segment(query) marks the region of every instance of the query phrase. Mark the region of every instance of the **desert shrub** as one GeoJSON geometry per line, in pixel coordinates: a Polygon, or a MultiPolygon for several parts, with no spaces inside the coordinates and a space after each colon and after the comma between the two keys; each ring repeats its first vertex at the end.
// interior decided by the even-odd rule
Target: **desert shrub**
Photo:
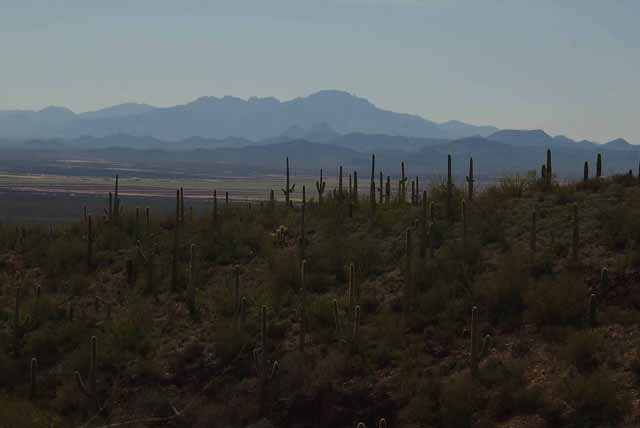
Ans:
{"type": "MultiPolygon", "coordinates": [[[[2,410],[0,426],[14,428],[30,428],[45,427],[49,426],[50,416],[30,402],[25,400],[17,400],[9,396],[0,395],[0,407],[2,410]]],[[[52,420],[56,421],[57,418],[52,420]]]]}
{"type": "Polygon", "coordinates": [[[478,392],[478,386],[471,377],[468,372],[456,373],[446,381],[442,387],[441,406],[441,419],[443,426],[454,428],[473,427],[473,414],[480,408],[481,404],[478,392]]]}
{"type": "Polygon", "coordinates": [[[440,417],[439,409],[441,390],[441,384],[438,378],[430,376],[425,377],[419,377],[416,385],[407,385],[411,390],[415,392],[406,406],[400,410],[399,420],[405,424],[402,426],[411,426],[414,424],[419,424],[419,426],[438,426],[440,417]]]}
{"type": "Polygon", "coordinates": [[[311,297],[307,299],[306,311],[307,321],[307,330],[324,343],[330,342],[336,336],[335,329],[335,325],[333,313],[333,304],[331,299],[320,297],[311,297]]]}
{"type": "Polygon", "coordinates": [[[554,188],[555,202],[559,205],[564,205],[576,202],[576,190],[574,186],[568,185],[558,186],[554,188]]]}
{"type": "Polygon", "coordinates": [[[495,324],[501,321],[515,321],[519,319],[524,309],[524,296],[525,292],[530,286],[530,281],[526,256],[523,254],[515,252],[506,254],[499,259],[498,264],[498,268],[495,272],[484,277],[480,282],[477,292],[481,301],[483,302],[487,309],[487,313],[490,321],[495,324]]]}
{"type": "Polygon", "coordinates": [[[589,374],[573,376],[566,380],[561,388],[561,396],[573,410],[571,420],[574,427],[596,426],[604,423],[616,425],[630,410],[630,399],[627,392],[614,381],[611,373],[603,370],[599,370],[589,374]]]}
{"type": "Polygon", "coordinates": [[[151,343],[149,333],[151,329],[151,323],[144,317],[145,312],[141,309],[139,312],[117,317],[111,322],[106,341],[106,349],[116,362],[126,362],[139,356],[144,357],[148,355],[151,350],[151,343]]]}
{"type": "Polygon", "coordinates": [[[578,331],[572,334],[567,338],[566,343],[560,353],[562,357],[567,363],[571,364],[581,371],[591,371],[598,367],[602,358],[603,346],[603,338],[601,332],[590,330],[578,331]]]}
{"type": "Polygon", "coordinates": [[[525,305],[527,318],[538,325],[559,327],[566,326],[579,326],[583,318],[586,292],[582,278],[569,274],[564,274],[556,279],[546,278],[534,284],[525,294],[525,305]]]}
{"type": "Polygon", "coordinates": [[[497,359],[490,359],[480,372],[480,378],[483,383],[491,392],[492,396],[489,402],[489,410],[499,419],[506,418],[514,415],[535,413],[545,406],[542,391],[536,387],[529,387],[526,383],[524,375],[525,369],[525,364],[517,360],[504,363],[497,359]]]}

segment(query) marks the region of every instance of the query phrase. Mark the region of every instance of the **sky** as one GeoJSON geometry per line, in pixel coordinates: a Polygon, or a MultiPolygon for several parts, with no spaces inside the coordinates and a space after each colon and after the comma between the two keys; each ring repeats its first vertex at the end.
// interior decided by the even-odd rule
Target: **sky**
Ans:
{"type": "Polygon", "coordinates": [[[67,106],[78,113],[124,102],[143,102],[158,106],[181,105],[201,96],[274,96],[284,101],[325,89],[341,89],[365,98],[384,109],[415,114],[439,122],[455,119],[475,124],[520,129],[543,129],[552,134],[603,142],[620,136],[640,145],[640,25],[640,0],[232,0],[228,1],[166,0],[0,0],[0,109],[40,109],[50,105],[67,106]]]}

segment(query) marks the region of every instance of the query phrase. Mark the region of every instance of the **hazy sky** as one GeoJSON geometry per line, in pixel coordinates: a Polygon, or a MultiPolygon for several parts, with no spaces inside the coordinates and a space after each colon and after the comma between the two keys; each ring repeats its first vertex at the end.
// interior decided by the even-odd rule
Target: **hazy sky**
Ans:
{"type": "Polygon", "coordinates": [[[551,133],[603,141],[621,136],[640,144],[640,24],[640,0],[467,0],[233,0],[227,1],[165,0],[0,0],[0,109],[39,109],[49,105],[63,105],[80,112],[131,100],[161,106],[185,103],[202,95],[273,96],[286,100],[322,89],[341,89],[369,99],[382,108],[419,115],[438,122],[453,119],[505,128],[544,129],[551,133]]]}

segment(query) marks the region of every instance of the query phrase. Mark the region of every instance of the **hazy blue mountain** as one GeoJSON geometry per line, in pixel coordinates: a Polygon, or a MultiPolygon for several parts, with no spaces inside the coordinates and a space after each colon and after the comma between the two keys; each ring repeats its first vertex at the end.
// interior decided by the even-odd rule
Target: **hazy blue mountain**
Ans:
{"type": "Polygon", "coordinates": [[[158,139],[176,141],[195,136],[220,139],[232,136],[256,141],[288,134],[292,138],[307,137],[326,140],[332,131],[338,134],[360,133],[448,139],[474,135],[485,135],[494,128],[478,127],[455,121],[438,124],[415,115],[399,113],[381,109],[365,99],[342,91],[327,90],[283,102],[271,97],[261,98],[253,97],[246,100],[231,96],[217,97],[201,97],[187,104],[164,108],[156,108],[142,104],[128,103],[92,112],[77,114],[65,109],[50,108],[37,112],[0,112],[0,138],[46,138],[57,137],[72,138],[85,135],[99,137],[116,134],[150,136],[158,139]],[[301,128],[312,135],[291,133],[301,128]]]}
{"type": "Polygon", "coordinates": [[[85,119],[96,119],[117,117],[132,116],[148,112],[156,108],[147,104],[131,103],[125,103],[94,111],[77,114],[78,118],[85,119]]]}
{"type": "Polygon", "coordinates": [[[455,120],[452,120],[439,124],[440,128],[446,131],[450,138],[463,138],[469,136],[479,136],[486,137],[498,131],[498,128],[491,126],[478,126],[467,124],[463,122],[455,120]]]}
{"type": "Polygon", "coordinates": [[[633,145],[629,143],[629,142],[622,138],[618,138],[613,140],[612,140],[602,145],[605,149],[614,150],[635,150],[636,148],[637,147],[633,145]]]}
{"type": "Polygon", "coordinates": [[[550,146],[553,142],[553,138],[548,134],[542,130],[517,130],[509,129],[507,130],[501,130],[489,135],[487,138],[494,141],[510,144],[524,146],[550,146]]]}
{"type": "Polygon", "coordinates": [[[59,135],[65,126],[69,124],[76,116],[74,112],[64,107],[56,107],[52,106],[38,111],[14,110],[0,111],[0,137],[8,139],[17,139],[39,137],[43,137],[47,138],[59,135]]]}

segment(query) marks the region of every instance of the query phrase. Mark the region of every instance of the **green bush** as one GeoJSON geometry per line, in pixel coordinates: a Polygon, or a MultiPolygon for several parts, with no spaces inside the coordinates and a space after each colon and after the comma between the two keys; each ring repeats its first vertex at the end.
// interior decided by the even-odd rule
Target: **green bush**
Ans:
{"type": "Polygon", "coordinates": [[[584,331],[579,331],[572,334],[567,338],[566,343],[560,353],[561,357],[568,363],[574,366],[582,372],[596,369],[600,364],[604,350],[604,346],[602,334],[599,331],[588,330],[584,331]]]}
{"type": "Polygon", "coordinates": [[[454,428],[465,428],[473,426],[473,415],[479,409],[481,405],[478,388],[468,372],[464,372],[455,374],[446,381],[442,388],[441,407],[441,418],[443,426],[454,428]]]}
{"type": "Polygon", "coordinates": [[[571,417],[574,427],[596,426],[604,423],[616,425],[630,410],[630,399],[627,392],[618,385],[613,379],[612,374],[604,370],[599,370],[589,374],[573,376],[566,380],[561,390],[561,396],[572,409],[574,413],[571,417]]]}
{"type": "Polygon", "coordinates": [[[535,284],[525,294],[526,314],[529,320],[541,326],[552,326],[556,327],[579,326],[582,322],[586,302],[585,300],[586,290],[582,278],[569,274],[564,274],[556,279],[546,278],[535,284]]]}

